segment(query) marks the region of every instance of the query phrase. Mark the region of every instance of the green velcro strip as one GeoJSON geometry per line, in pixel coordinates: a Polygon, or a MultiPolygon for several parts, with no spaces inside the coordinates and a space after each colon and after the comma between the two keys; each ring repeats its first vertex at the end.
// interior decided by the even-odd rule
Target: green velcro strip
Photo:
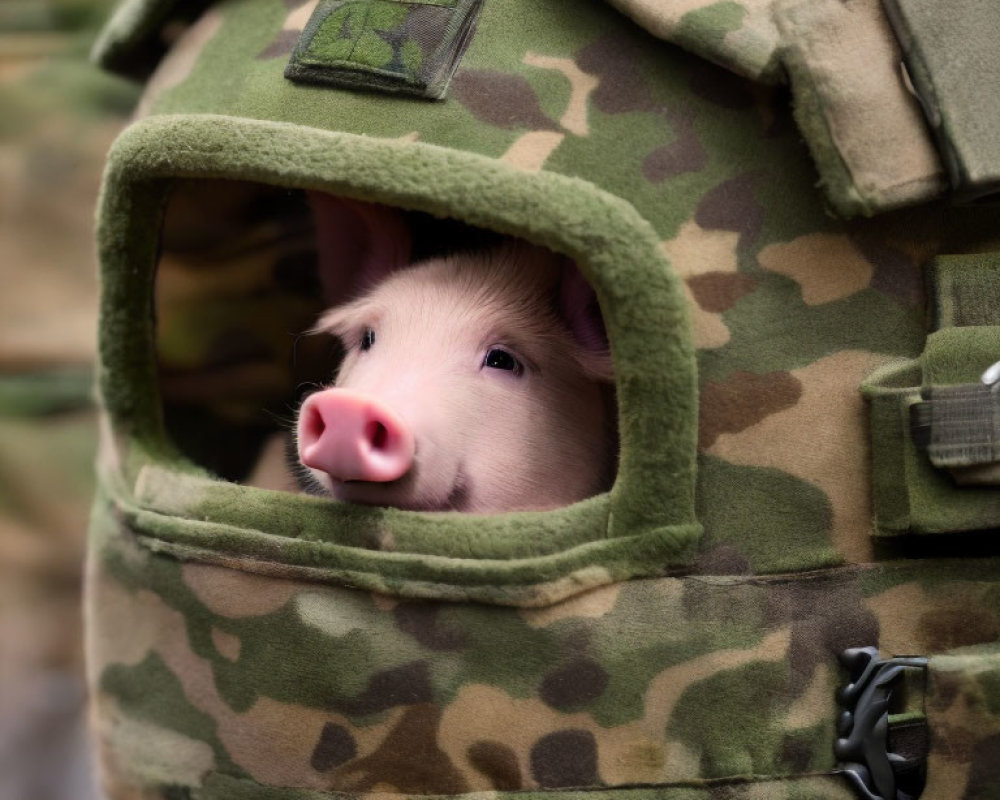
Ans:
{"type": "Polygon", "coordinates": [[[1000,319],[1000,253],[991,252],[956,255],[937,256],[931,264],[931,279],[937,328],[995,325],[1000,319]]]}
{"type": "Polygon", "coordinates": [[[1000,359],[1000,252],[938,256],[931,264],[930,284],[934,299],[936,329],[929,334],[920,359],[891,364],[877,371],[861,386],[871,410],[873,496],[877,535],[888,536],[910,533],[956,533],[992,530],[1000,527],[1000,393],[989,371],[1000,359]]]}
{"type": "Polygon", "coordinates": [[[921,381],[926,366],[921,360],[894,363],[880,369],[865,381],[861,389],[870,405],[872,445],[872,489],[877,537],[888,537],[910,534],[960,534],[1000,528],[1000,490],[992,486],[983,468],[941,469],[934,465],[912,435],[911,422],[921,414],[914,409],[921,404],[921,381]],[[964,470],[968,476],[956,475],[964,470]]]}
{"type": "Polygon", "coordinates": [[[941,156],[946,166],[955,196],[960,200],[975,200],[1000,193],[1000,104],[997,100],[997,87],[1000,83],[1000,53],[996,41],[1000,25],[1000,5],[993,0],[885,0],[884,5],[902,49],[910,80],[936,138],[941,156]]]}
{"type": "Polygon", "coordinates": [[[321,0],[302,33],[285,71],[285,78],[299,82],[410,95],[430,99],[442,99],[472,36],[483,0],[321,0]]]}

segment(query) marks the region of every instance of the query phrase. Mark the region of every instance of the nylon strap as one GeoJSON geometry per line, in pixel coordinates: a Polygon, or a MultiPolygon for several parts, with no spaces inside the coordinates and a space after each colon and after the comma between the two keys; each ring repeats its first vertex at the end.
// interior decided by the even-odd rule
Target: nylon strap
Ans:
{"type": "Polygon", "coordinates": [[[862,388],[871,408],[873,499],[877,534],[887,536],[909,533],[956,533],[1000,528],[1000,391],[982,382],[981,375],[1000,359],[1000,253],[941,256],[932,263],[930,273],[936,330],[929,334],[921,358],[890,364],[869,377],[862,388]]]}

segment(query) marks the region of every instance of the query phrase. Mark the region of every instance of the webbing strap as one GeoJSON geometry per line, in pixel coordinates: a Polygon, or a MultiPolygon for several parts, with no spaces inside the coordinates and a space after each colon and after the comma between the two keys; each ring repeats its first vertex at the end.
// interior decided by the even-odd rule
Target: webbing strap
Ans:
{"type": "Polygon", "coordinates": [[[861,388],[871,407],[873,501],[878,535],[925,533],[940,534],[990,530],[1000,527],[1000,391],[991,377],[986,384],[981,378],[1000,358],[1000,253],[943,256],[933,261],[930,271],[936,330],[929,334],[920,358],[888,365],[871,376],[861,388]]]}
{"type": "Polygon", "coordinates": [[[929,458],[936,467],[949,469],[1000,463],[1000,387],[979,383],[954,386],[928,387],[922,391],[923,401],[911,407],[911,428],[915,443],[926,450],[929,458]]]}

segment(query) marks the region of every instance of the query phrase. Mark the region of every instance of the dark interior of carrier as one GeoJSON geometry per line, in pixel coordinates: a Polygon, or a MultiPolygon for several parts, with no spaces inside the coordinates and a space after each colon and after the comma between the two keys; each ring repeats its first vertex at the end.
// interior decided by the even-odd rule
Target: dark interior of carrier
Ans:
{"type": "MultiPolygon", "coordinates": [[[[297,409],[306,395],[333,381],[343,354],[334,336],[309,333],[325,307],[318,275],[315,224],[306,191],[243,181],[180,178],[171,187],[162,227],[157,263],[155,297],[157,363],[164,422],[169,440],[194,464],[227,481],[302,492],[288,469],[277,483],[273,476],[257,474],[261,463],[290,465],[295,459],[289,446],[297,409]]],[[[412,238],[411,261],[494,246],[502,240],[498,233],[417,212],[406,212],[412,238]]]]}

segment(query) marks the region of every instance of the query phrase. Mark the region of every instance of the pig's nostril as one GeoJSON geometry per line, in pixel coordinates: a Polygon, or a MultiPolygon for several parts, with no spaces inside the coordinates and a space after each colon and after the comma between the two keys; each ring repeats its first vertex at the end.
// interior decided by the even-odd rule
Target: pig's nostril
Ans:
{"type": "Polygon", "coordinates": [[[374,450],[384,450],[388,443],[389,434],[387,429],[384,424],[376,420],[371,420],[366,427],[366,437],[374,450]]]}
{"type": "Polygon", "coordinates": [[[306,467],[326,473],[334,481],[343,482],[352,481],[385,482],[396,480],[406,473],[412,465],[415,444],[411,433],[404,422],[390,409],[361,394],[339,389],[328,389],[309,397],[300,410],[298,446],[300,460],[306,467]]]}
{"type": "Polygon", "coordinates": [[[326,426],[321,411],[313,404],[309,409],[309,414],[306,420],[305,434],[308,441],[316,441],[320,439],[325,430],[326,426]]]}

